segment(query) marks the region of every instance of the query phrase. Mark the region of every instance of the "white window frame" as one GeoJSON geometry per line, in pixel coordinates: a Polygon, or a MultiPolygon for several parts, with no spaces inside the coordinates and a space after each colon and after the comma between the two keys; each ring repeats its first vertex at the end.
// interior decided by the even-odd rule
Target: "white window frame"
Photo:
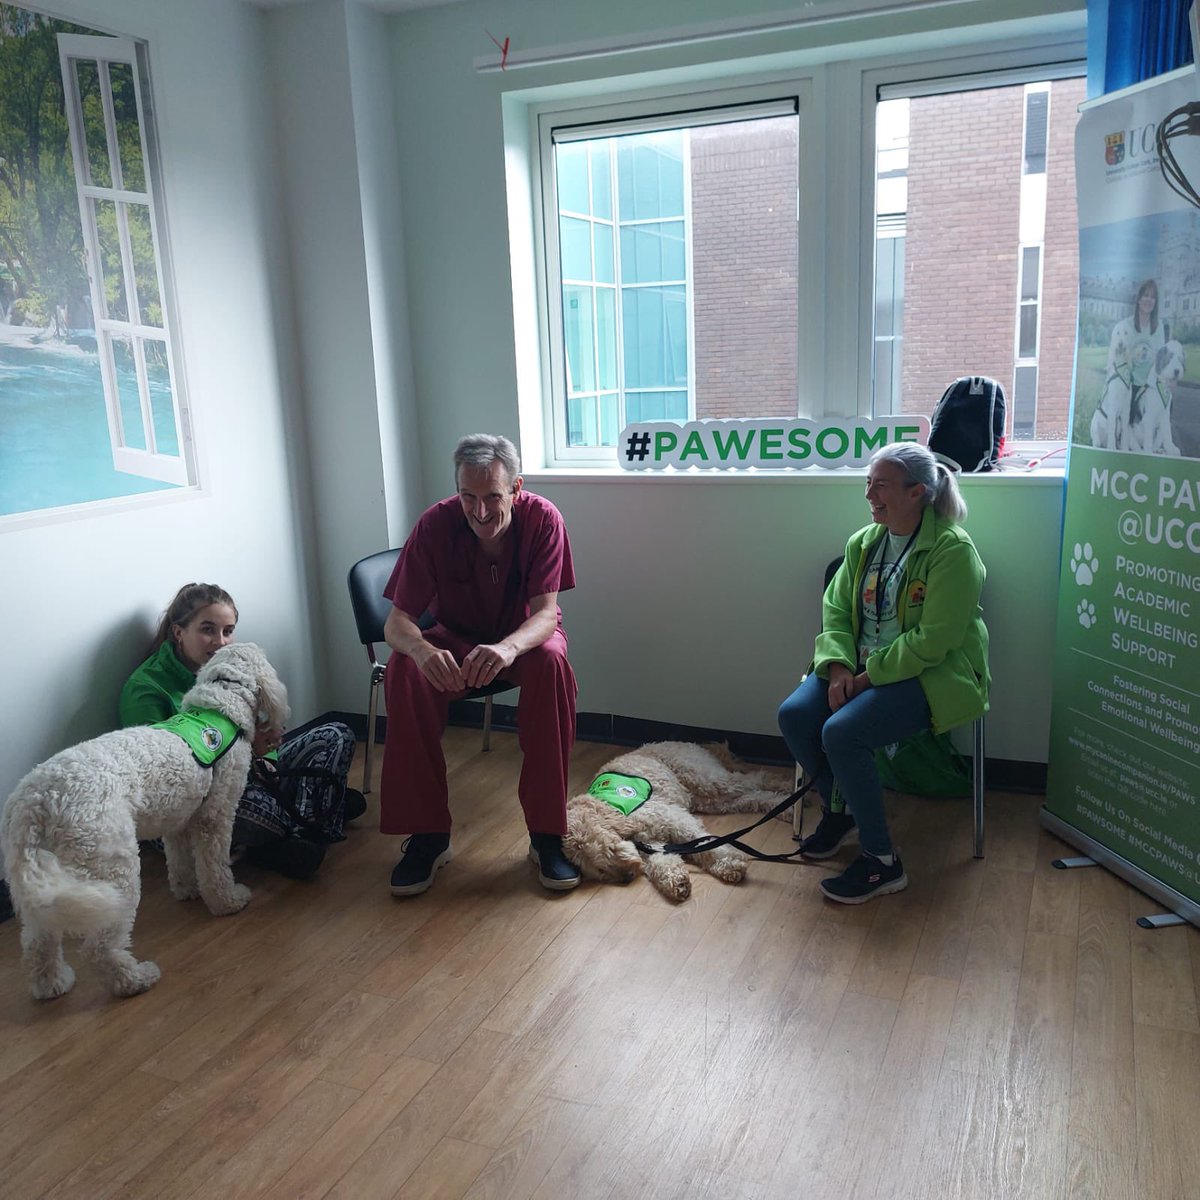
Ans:
{"type": "Polygon", "coordinates": [[[161,200],[161,172],[153,121],[147,112],[148,74],[145,45],[132,39],[103,36],[58,34],[58,45],[71,148],[113,462],[117,471],[179,486],[195,483],[194,448],[183,390],[183,371],[178,369],[173,294],[161,200]],[[146,190],[142,192],[124,187],[108,68],[111,63],[128,65],[132,71],[146,190]],[[142,323],[125,205],[140,204],[146,207],[154,252],[157,289],[163,317],[162,328],[142,323]],[[100,83],[112,186],[92,183],[76,63],[95,63],[100,83]],[[94,205],[103,201],[115,204],[127,313],[125,320],[107,316],[101,253],[94,205]],[[163,344],[170,382],[178,456],[158,451],[145,358],[146,342],[163,344]],[[127,338],[132,348],[138,384],[141,430],[145,448],[129,445],[121,408],[112,338],[127,338]]]}
{"type": "MultiPolygon", "coordinates": [[[[614,465],[615,446],[568,446],[564,333],[562,312],[556,174],[554,167],[555,130],[569,129],[576,140],[603,136],[607,132],[633,133],[661,128],[687,128],[766,115],[783,115],[784,106],[793,104],[799,120],[802,155],[814,104],[811,76],[790,75],[738,88],[697,87],[694,91],[649,92],[644,99],[603,99],[590,104],[550,104],[531,108],[532,134],[536,148],[534,197],[540,199],[540,212],[535,215],[535,250],[539,291],[539,310],[545,335],[542,339],[544,433],[550,466],[614,465]]],[[[694,306],[690,290],[687,307],[689,416],[695,409],[695,349],[694,306]]],[[[686,249],[689,290],[695,285],[690,227],[691,185],[689,173],[685,171],[685,219],[690,223],[686,249]]],[[[816,233],[799,230],[801,262],[816,261],[822,247],[816,233]]],[[[800,170],[798,206],[801,211],[816,203],[816,184],[800,170]]],[[[806,357],[803,314],[797,329],[799,362],[806,357]]],[[[801,314],[808,306],[805,288],[799,288],[798,303],[801,314]]],[[[619,230],[614,200],[614,235],[619,230]]],[[[618,325],[620,329],[620,288],[618,284],[618,325]]],[[[614,257],[621,252],[614,236],[614,257]]],[[[819,338],[808,342],[810,354],[819,338]]],[[[618,337],[618,359],[624,354],[618,337]]]]}
{"type": "MultiPolygon", "coordinates": [[[[634,120],[795,95],[799,101],[801,169],[799,173],[798,222],[800,281],[797,312],[797,412],[810,417],[870,416],[873,392],[875,229],[875,107],[882,89],[903,85],[908,95],[952,90],[1086,75],[1086,38],[1079,31],[1065,31],[1004,40],[978,39],[895,55],[883,40],[867,48],[882,51],[876,56],[814,63],[812,57],[784,73],[743,75],[737,84],[728,85],[730,63],[715,63],[709,78],[670,87],[613,93],[610,80],[582,86],[609,93],[578,99],[578,84],[570,98],[539,101],[530,94],[518,101],[527,121],[529,193],[510,187],[510,204],[527,199],[532,219],[532,291],[536,300],[538,384],[521,390],[523,421],[540,417],[541,427],[530,443],[544,448],[546,467],[616,466],[612,448],[570,448],[565,445],[565,402],[554,372],[561,361],[561,294],[551,266],[556,266],[557,221],[548,133],[554,126],[634,120]]],[[[522,318],[517,318],[518,347],[532,350],[522,318]]]]}

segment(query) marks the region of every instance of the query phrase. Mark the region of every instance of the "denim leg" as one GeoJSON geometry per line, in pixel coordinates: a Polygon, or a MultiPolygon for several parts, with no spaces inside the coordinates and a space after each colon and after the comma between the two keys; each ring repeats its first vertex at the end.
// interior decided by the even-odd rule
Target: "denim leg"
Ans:
{"type": "Polygon", "coordinates": [[[793,757],[802,767],[807,780],[815,780],[815,789],[823,799],[823,807],[828,811],[834,777],[822,745],[822,729],[831,714],[827,698],[828,682],[811,672],[795,691],[781,704],[778,714],[778,723],[785,741],[793,757]]]}
{"type": "Polygon", "coordinates": [[[858,826],[860,846],[869,853],[879,855],[892,853],[892,845],[886,822],[881,785],[874,758],[874,751],[930,727],[929,708],[919,681],[914,678],[899,683],[869,688],[829,717],[821,729],[821,739],[826,757],[858,826]]]}

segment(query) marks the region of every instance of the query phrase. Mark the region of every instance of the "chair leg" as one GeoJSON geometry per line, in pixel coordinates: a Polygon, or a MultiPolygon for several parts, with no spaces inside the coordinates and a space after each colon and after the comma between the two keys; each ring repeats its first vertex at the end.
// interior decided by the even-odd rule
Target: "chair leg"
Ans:
{"type": "MultiPolygon", "coordinates": [[[[797,837],[802,833],[803,817],[802,813],[804,802],[804,797],[794,805],[792,810],[793,830],[793,835],[797,837]]],[[[798,789],[802,786],[804,779],[803,770],[799,763],[795,763],[793,789],[798,789]]]]}
{"type": "Polygon", "coordinates": [[[490,739],[492,719],[492,705],[493,697],[489,694],[485,699],[485,703],[483,725],[483,743],[482,748],[484,752],[490,751],[490,739]]]}
{"type": "Polygon", "coordinates": [[[372,758],[375,739],[376,727],[378,690],[380,681],[373,673],[369,695],[367,731],[361,791],[365,794],[370,794],[372,783],[372,758]]]}
{"type": "Polygon", "coordinates": [[[984,804],[985,782],[985,737],[984,718],[980,717],[974,722],[973,733],[973,791],[974,813],[974,841],[973,856],[978,859],[984,858],[984,804]]]}

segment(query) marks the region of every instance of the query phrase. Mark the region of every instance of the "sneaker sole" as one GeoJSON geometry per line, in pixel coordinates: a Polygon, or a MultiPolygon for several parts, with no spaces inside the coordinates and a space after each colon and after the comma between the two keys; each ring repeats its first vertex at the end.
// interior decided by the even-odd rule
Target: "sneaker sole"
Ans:
{"type": "Polygon", "coordinates": [[[805,858],[820,861],[833,857],[851,840],[857,841],[857,828],[852,826],[838,841],[833,847],[823,851],[813,851],[801,849],[800,852],[805,858]]]}
{"type": "Polygon", "coordinates": [[[571,879],[562,880],[546,876],[541,872],[539,859],[536,853],[531,849],[528,856],[530,861],[538,867],[538,878],[541,885],[548,890],[557,891],[563,891],[572,890],[580,884],[582,876],[578,875],[571,879]]]}
{"type": "Polygon", "coordinates": [[[902,874],[898,879],[882,885],[868,893],[858,896],[843,896],[835,894],[821,887],[822,894],[832,901],[844,904],[853,905],[864,903],[877,897],[896,893],[905,889],[909,883],[906,874],[902,874]]]}
{"type": "Polygon", "coordinates": [[[430,874],[426,879],[410,885],[390,886],[391,895],[400,896],[411,896],[421,894],[428,890],[433,884],[437,871],[452,859],[452,851],[448,846],[433,862],[430,874]]]}

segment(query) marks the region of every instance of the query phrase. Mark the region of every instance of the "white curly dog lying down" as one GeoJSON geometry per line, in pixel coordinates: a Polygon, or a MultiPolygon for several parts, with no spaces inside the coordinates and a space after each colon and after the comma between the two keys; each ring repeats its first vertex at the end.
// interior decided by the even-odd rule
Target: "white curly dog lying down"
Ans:
{"type": "Polygon", "coordinates": [[[239,642],[220,649],[199,671],[195,685],[183,698],[183,709],[215,711],[237,728],[220,733],[221,720],[200,721],[202,745],[233,741],[213,766],[201,766],[189,743],[172,731],[150,727],[127,728],[69,748],[34,769],[19,782],[0,818],[7,879],[21,924],[21,939],[33,997],[46,1000],[69,992],[75,975],[61,953],[64,934],[82,937],[82,952],[100,968],[113,995],[131,996],[149,989],[161,975],[154,962],[136,960],[128,949],[140,894],[139,839],[163,838],[170,890],[178,899],[201,897],[215,916],[237,913],[250,901],[250,889],[235,882],[228,862],[235,809],[246,784],[256,723],[282,729],[289,714],[286,691],[258,646],[239,642]]]}
{"type": "MultiPolygon", "coordinates": [[[[596,781],[615,774],[649,782],[650,797],[627,815],[590,792],[568,799],[564,854],[578,866],[585,877],[608,882],[630,882],[640,870],[663,895],[675,901],[687,900],[692,888],[684,860],[677,855],[656,853],[643,856],[634,843],[683,843],[708,833],[693,813],[719,814],[768,810],[789,794],[770,773],[746,767],[723,745],[663,742],[649,744],[607,762],[596,781]]],[[[686,857],[725,883],[739,883],[744,879],[748,860],[733,848],[727,846],[686,857]]]]}

